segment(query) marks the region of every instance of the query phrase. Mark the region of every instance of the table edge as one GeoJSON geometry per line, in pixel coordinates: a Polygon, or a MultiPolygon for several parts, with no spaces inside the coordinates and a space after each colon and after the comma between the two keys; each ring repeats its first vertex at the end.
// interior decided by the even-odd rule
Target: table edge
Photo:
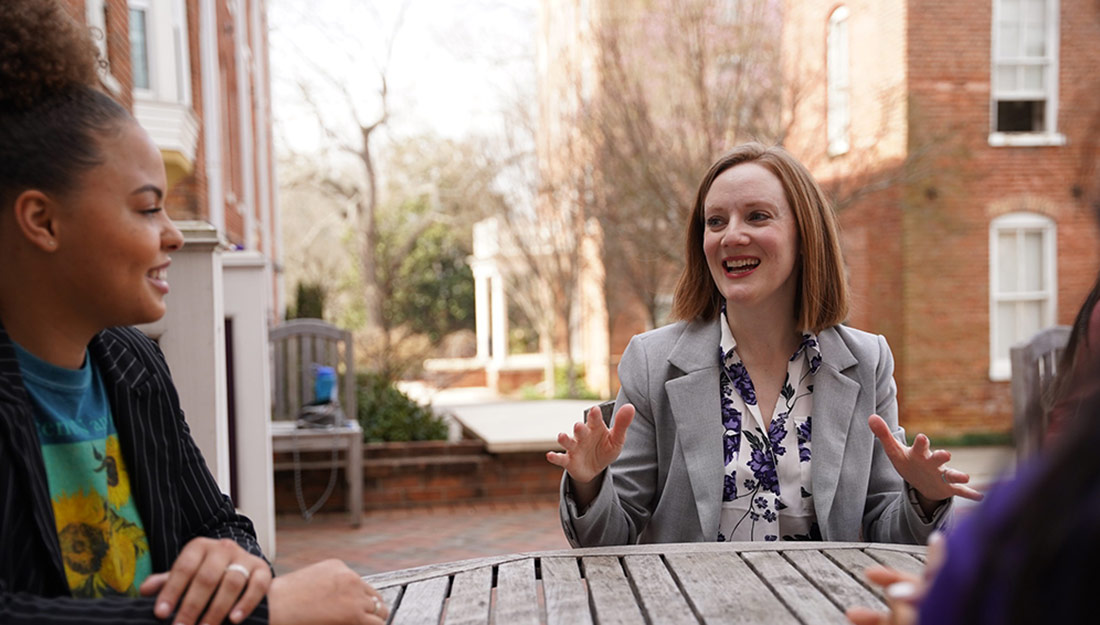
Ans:
{"type": "Polygon", "coordinates": [[[773,552],[839,549],[873,549],[919,555],[926,554],[926,546],[885,543],[861,542],[807,542],[798,542],[667,543],[661,544],[626,545],[513,553],[440,563],[363,576],[362,579],[378,589],[387,588],[454,574],[473,569],[533,558],[598,556],[661,555],[731,551],[741,553],[765,551],[773,552]]]}

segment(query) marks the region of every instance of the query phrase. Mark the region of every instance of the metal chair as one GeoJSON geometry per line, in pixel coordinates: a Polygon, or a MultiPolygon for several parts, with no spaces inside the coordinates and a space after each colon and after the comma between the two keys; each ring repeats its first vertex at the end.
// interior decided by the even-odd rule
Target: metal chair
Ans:
{"type": "Polygon", "coordinates": [[[1046,434],[1051,406],[1047,400],[1047,392],[1058,371],[1058,366],[1062,353],[1066,347],[1071,330],[1069,326],[1055,326],[1040,331],[1025,342],[1019,343],[1010,349],[1014,436],[1019,460],[1023,460],[1032,456],[1038,451],[1046,434]]]}

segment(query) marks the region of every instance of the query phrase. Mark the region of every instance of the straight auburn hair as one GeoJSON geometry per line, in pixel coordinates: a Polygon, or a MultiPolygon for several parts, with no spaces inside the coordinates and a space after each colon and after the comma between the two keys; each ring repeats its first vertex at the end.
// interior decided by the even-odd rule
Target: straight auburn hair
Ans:
{"type": "Polygon", "coordinates": [[[816,332],[841,323],[846,319],[849,308],[849,297],[844,263],[839,240],[839,229],[835,213],[809,171],[783,148],[753,142],[738,146],[718,158],[707,171],[698,189],[694,206],[687,223],[685,241],[685,265],[675,289],[672,314],[676,319],[709,321],[717,318],[722,302],[722,297],[711,275],[703,249],[705,200],[716,178],[728,169],[744,163],[755,163],[765,168],[777,177],[784,191],[786,199],[796,218],[800,247],[796,269],[799,273],[798,289],[792,313],[800,330],[816,332]]]}

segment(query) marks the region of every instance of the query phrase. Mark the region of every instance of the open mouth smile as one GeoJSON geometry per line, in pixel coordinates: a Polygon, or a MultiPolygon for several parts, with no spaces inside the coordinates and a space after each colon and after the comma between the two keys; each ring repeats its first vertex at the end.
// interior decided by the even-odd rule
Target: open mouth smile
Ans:
{"type": "Polygon", "coordinates": [[[760,260],[752,258],[741,258],[739,259],[725,259],[722,263],[723,268],[727,274],[736,275],[746,274],[750,272],[760,265],[760,260]]]}

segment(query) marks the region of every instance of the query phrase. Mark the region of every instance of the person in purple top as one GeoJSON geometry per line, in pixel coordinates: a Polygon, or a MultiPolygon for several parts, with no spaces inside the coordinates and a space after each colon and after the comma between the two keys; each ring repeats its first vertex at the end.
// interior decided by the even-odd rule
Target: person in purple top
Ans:
{"type": "Polygon", "coordinates": [[[849,620],[856,625],[872,625],[920,623],[930,625],[988,625],[1089,622],[1094,619],[1095,563],[1100,555],[1100,453],[1100,392],[1088,381],[1096,380],[1097,362],[1091,360],[1078,369],[1085,393],[1074,393],[1080,403],[1075,417],[1064,424],[1064,431],[1045,452],[1021,468],[1015,478],[998,486],[982,504],[943,540],[945,555],[933,554],[931,546],[924,580],[880,567],[867,570],[868,579],[884,587],[891,613],[881,613],[859,607],[848,611],[849,620]]]}

